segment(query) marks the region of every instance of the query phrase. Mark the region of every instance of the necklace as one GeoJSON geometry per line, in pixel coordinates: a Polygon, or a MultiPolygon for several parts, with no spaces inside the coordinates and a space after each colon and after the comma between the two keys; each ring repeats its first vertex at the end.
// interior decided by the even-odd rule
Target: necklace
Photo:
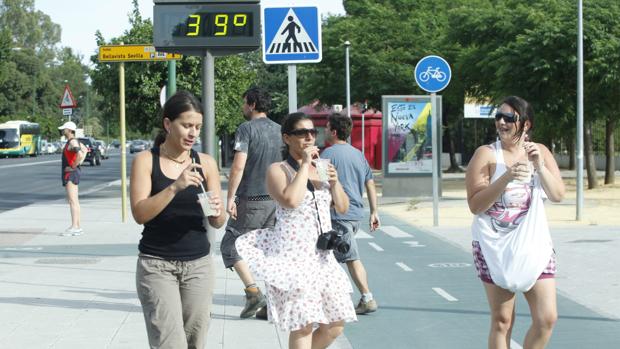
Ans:
{"type": "Polygon", "coordinates": [[[161,149],[164,156],[175,163],[175,167],[178,168],[185,163],[185,162],[189,157],[182,160],[178,160],[170,156],[165,148],[163,146],[159,148],[161,149]]]}

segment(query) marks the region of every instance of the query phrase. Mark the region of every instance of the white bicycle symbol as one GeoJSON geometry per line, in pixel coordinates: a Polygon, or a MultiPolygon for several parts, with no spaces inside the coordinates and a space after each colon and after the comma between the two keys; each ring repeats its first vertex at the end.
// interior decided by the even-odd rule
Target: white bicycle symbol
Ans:
{"type": "Polygon", "coordinates": [[[419,80],[423,82],[427,82],[431,77],[439,82],[443,82],[446,78],[446,74],[444,72],[440,71],[439,67],[434,68],[433,70],[431,66],[429,66],[426,71],[423,72],[419,74],[419,80]]]}

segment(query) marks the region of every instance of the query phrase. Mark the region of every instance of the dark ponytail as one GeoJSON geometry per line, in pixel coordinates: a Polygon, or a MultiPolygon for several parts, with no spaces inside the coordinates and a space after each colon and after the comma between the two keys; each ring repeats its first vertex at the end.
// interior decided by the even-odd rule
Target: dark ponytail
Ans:
{"type": "Polygon", "coordinates": [[[181,114],[188,111],[194,111],[203,114],[202,106],[199,100],[189,92],[184,90],[178,91],[166,101],[162,109],[161,122],[161,129],[154,140],[154,147],[159,147],[166,139],[167,133],[164,124],[164,119],[167,118],[171,121],[174,121],[181,114]]]}

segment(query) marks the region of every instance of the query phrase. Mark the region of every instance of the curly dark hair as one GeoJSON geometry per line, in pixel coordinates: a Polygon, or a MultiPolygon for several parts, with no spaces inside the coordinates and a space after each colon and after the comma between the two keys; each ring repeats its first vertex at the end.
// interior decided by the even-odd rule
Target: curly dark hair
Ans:
{"type": "Polygon", "coordinates": [[[339,113],[332,113],[328,118],[329,125],[331,130],[335,130],[337,134],[337,138],[340,140],[347,140],[351,133],[352,127],[352,120],[348,117],[339,113]]]}
{"type": "Polygon", "coordinates": [[[242,97],[246,99],[248,105],[254,105],[254,110],[259,112],[268,113],[271,107],[271,97],[268,92],[264,89],[259,87],[252,87],[243,93],[242,97]]]}

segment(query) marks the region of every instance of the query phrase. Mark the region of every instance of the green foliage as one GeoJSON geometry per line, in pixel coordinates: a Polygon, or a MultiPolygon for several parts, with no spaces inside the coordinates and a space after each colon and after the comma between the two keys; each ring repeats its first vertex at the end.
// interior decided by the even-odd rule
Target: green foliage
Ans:
{"type": "MultiPolygon", "coordinates": [[[[167,62],[134,62],[125,64],[125,86],[126,118],[128,133],[132,132],[142,138],[152,138],[161,126],[160,90],[167,82],[167,62]]],[[[215,88],[216,134],[232,133],[243,120],[241,112],[241,93],[255,81],[256,73],[253,67],[247,65],[245,60],[239,56],[215,57],[215,88]]],[[[99,100],[98,107],[103,113],[103,119],[111,123],[114,129],[118,129],[119,101],[119,63],[98,63],[97,55],[92,55],[91,60],[95,66],[92,73],[93,86],[103,98],[99,100]]],[[[121,36],[106,41],[98,31],[96,38],[98,45],[133,44],[147,45],[151,43],[153,27],[150,20],[142,18],[134,0],[134,9],[129,17],[130,28],[121,36]]],[[[201,71],[202,63],[199,57],[186,56],[177,62],[177,90],[188,90],[200,99],[202,95],[202,78],[201,71]]]]}
{"type": "MultiPolygon", "coordinates": [[[[0,3],[0,51],[0,116],[4,119],[23,119],[39,122],[42,126],[42,131],[45,138],[58,138],[58,133],[53,124],[57,126],[63,121],[61,111],[58,106],[66,80],[71,86],[74,97],[78,99],[78,107],[82,106],[80,99],[84,94],[86,86],[84,82],[87,69],[80,62],[79,57],[75,56],[69,48],[57,48],[60,39],[61,27],[52,22],[49,16],[34,9],[34,0],[5,0],[0,3]]],[[[76,121],[80,120],[80,108],[76,112],[76,121]]]]}

